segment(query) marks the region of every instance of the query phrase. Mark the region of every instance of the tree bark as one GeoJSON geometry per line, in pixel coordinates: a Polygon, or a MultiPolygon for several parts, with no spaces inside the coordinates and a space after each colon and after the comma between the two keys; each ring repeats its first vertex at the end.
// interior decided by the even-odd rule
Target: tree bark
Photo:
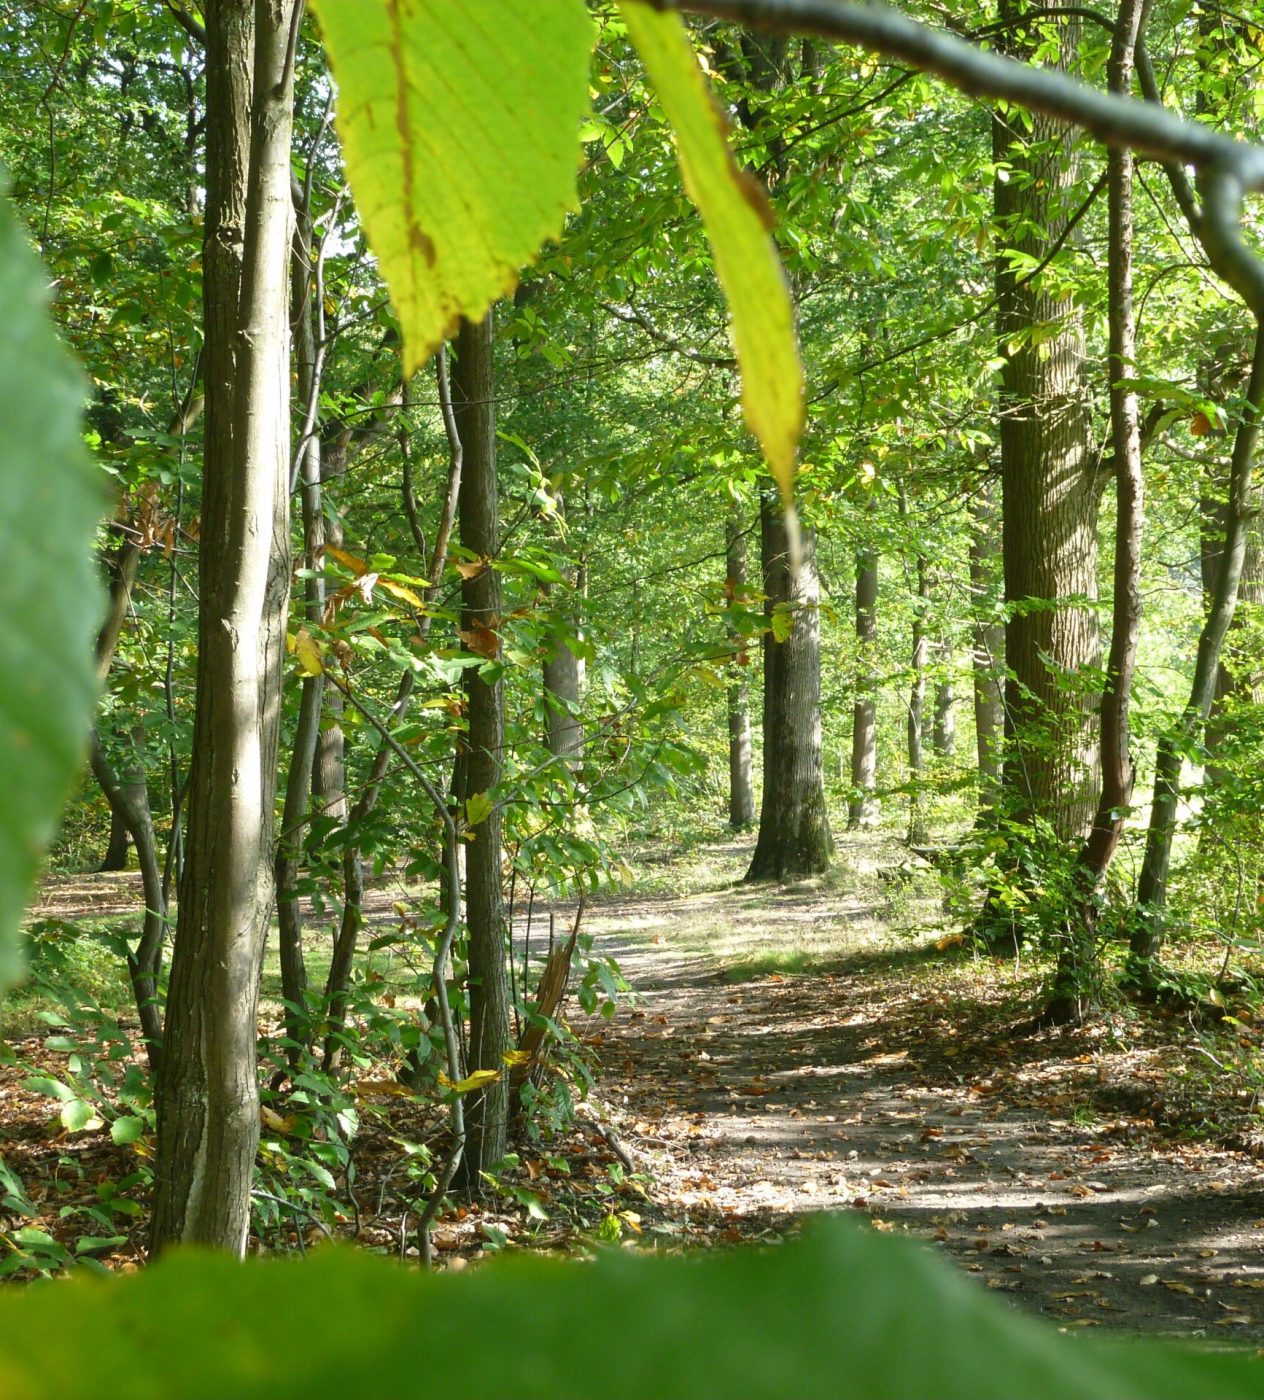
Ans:
{"type": "Polygon", "coordinates": [[[1005,657],[1005,628],[998,618],[995,602],[1001,551],[999,518],[990,481],[984,478],[970,498],[971,531],[969,554],[969,569],[972,604],[972,684],[979,790],[979,819],[986,820],[998,801],[1000,791],[1004,720],[1002,680],[1005,657]]]}
{"type": "MultiPolygon", "coordinates": [[[[1142,618],[1141,577],[1144,495],[1140,418],[1137,395],[1128,383],[1136,374],[1136,341],[1133,299],[1133,197],[1134,163],[1131,151],[1108,151],[1108,298],[1109,344],[1107,363],[1117,502],[1113,580],[1112,629],[1100,719],[1101,789],[1095,816],[1078,861],[1076,898],[1064,930],[1047,1016],[1056,1021],[1078,1021],[1098,1003],[1097,892],[1117,849],[1133,794],[1134,772],[1130,750],[1130,704],[1142,618]]],[[[1150,0],[1121,0],[1107,72],[1110,91],[1127,94],[1132,82],[1136,47],[1143,30],[1150,0]]]]}
{"type": "Polygon", "coordinates": [[[856,696],[853,707],[851,771],[851,797],[849,801],[847,828],[853,831],[877,822],[876,776],[877,748],[876,703],[873,691],[872,665],[877,636],[878,558],[873,551],[865,551],[857,556],[855,592],[855,628],[857,640],[856,696]]]}
{"type": "MultiPolygon", "coordinates": [[[[954,680],[951,675],[941,676],[936,685],[932,737],[933,750],[937,758],[950,759],[955,755],[956,741],[956,697],[954,680]]],[[[941,643],[940,652],[943,665],[949,669],[955,664],[954,649],[950,639],[941,643]]]]}
{"type": "MultiPolygon", "coordinates": [[[[490,812],[470,828],[466,859],[466,907],[470,1016],[468,1070],[504,1070],[503,1056],[512,1046],[502,885],[501,814],[496,802],[504,740],[503,683],[472,669],[465,672],[468,727],[464,787],[469,797],[486,795],[494,803],[490,812]]],[[[472,577],[463,579],[461,621],[466,640],[489,650],[498,643],[501,605],[500,575],[489,565],[499,550],[493,319],[491,312],[480,324],[461,323],[452,391],[458,431],[464,454],[459,503],[461,545],[489,564],[472,577]]],[[[482,1175],[506,1154],[509,1098],[507,1074],[466,1100],[466,1143],[462,1171],[467,1190],[478,1193],[482,1175]]]]}
{"type": "Polygon", "coordinates": [[[924,726],[926,691],[926,676],[929,654],[926,618],[930,600],[929,578],[926,558],[920,555],[917,560],[917,593],[912,630],[911,682],[907,720],[907,751],[910,791],[908,844],[924,844],[927,838],[924,792],[922,786],[924,775],[924,726]]]}
{"type": "Polygon", "coordinates": [[[756,849],[746,876],[748,881],[781,880],[819,873],[828,868],[834,853],[823,786],[820,709],[819,581],[816,570],[814,537],[809,529],[803,531],[803,558],[796,578],[791,571],[784,518],[776,501],[767,495],[761,501],[761,550],[764,574],[765,610],[770,619],[780,614],[779,628],[788,620],[789,631],[784,641],[777,641],[771,630],[764,637],[763,793],[756,849]]]}
{"type": "MultiPolygon", "coordinates": [[[[1023,824],[1046,820],[1058,838],[1084,838],[1092,822],[1098,789],[1098,755],[1093,712],[1096,698],[1079,678],[1099,665],[1099,641],[1096,615],[1099,488],[1089,403],[1083,380],[1085,341],[1081,314],[1069,298],[1055,294],[1041,278],[1023,280],[1004,253],[1009,248],[1036,261],[1047,256],[1068,225],[1067,200],[1079,181],[1073,134],[1065,123],[1036,114],[1030,135],[998,114],[993,120],[994,152],[998,165],[993,204],[1003,246],[996,263],[999,354],[1003,360],[1000,411],[1003,561],[1007,605],[1004,790],[1009,817],[1023,824]]],[[[1006,44],[1018,57],[1030,54],[1036,40],[1021,22],[1058,7],[1044,1],[1000,0],[999,19],[1008,25],[1006,44]]],[[[1066,51],[1075,47],[1075,22],[1060,22],[1066,51]]]]}
{"type": "MultiPolygon", "coordinates": [[[[278,926],[278,939],[288,1058],[293,1066],[311,1042],[311,1021],[307,1005],[307,983],[301,910],[297,887],[320,732],[325,686],[323,673],[302,678],[298,718],[286,781],[281,824],[274,865],[278,926]]],[[[314,421],[300,423],[301,438],[298,444],[298,479],[303,530],[304,620],[313,627],[321,624],[326,592],[321,571],[324,547],[324,520],[321,497],[321,439],[314,416],[320,376],[315,302],[320,293],[312,268],[312,227],[309,209],[302,207],[297,210],[291,274],[292,333],[296,364],[296,380],[303,419],[309,411],[314,421]]]]}
{"type": "MultiPolygon", "coordinates": [[[[545,716],[545,742],[550,753],[563,760],[572,771],[577,771],[584,754],[584,733],[579,711],[583,691],[584,665],[582,657],[572,650],[568,638],[577,634],[578,624],[565,603],[576,596],[574,569],[564,569],[566,577],[559,591],[550,586],[548,592],[557,620],[550,642],[551,651],[542,664],[542,685],[545,716]],[[559,600],[566,611],[559,615],[558,606],[559,600]]],[[[560,493],[557,498],[558,525],[564,521],[564,504],[560,493]]]]}
{"type": "Polygon", "coordinates": [[[204,270],[207,417],[200,567],[199,647],[187,853],[180,894],[162,1065],[157,1084],[158,1139],[150,1255],[173,1243],[199,1243],[243,1255],[249,1232],[251,1181],[259,1133],[259,1099],[256,1058],[258,975],[273,897],[272,858],[276,766],[289,575],[289,338],[287,294],[291,220],[290,161],[292,66],[287,62],[296,0],[214,0],[206,5],[207,187],[204,270]]]}
{"type": "MultiPolygon", "coordinates": [[[[754,825],[755,815],[752,764],[752,748],[748,682],[745,668],[749,659],[741,634],[730,627],[729,639],[735,650],[726,697],[729,744],[729,824],[734,831],[746,831],[754,825]]],[[[747,560],[746,537],[739,518],[732,514],[726,523],[726,600],[730,607],[749,604],[747,593],[747,560]]]]}
{"type": "Polygon", "coordinates": [[[1167,886],[1179,795],[1179,781],[1182,762],[1201,736],[1214,699],[1221,647],[1234,615],[1247,546],[1252,487],[1252,470],[1260,432],[1260,418],[1264,403],[1264,321],[1257,326],[1251,373],[1234,442],[1226,515],[1226,531],[1213,600],[1202,628],[1189,700],[1175,726],[1159,741],[1154,788],[1144,859],[1139,877],[1130,949],[1133,975],[1145,985],[1155,982],[1165,923],[1167,886]]]}

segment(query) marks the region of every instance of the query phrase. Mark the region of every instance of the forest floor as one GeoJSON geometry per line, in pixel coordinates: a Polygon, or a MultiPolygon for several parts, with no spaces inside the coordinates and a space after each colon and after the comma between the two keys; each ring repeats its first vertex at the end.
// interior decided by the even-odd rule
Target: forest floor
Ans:
{"type": "MultiPolygon", "coordinates": [[[[583,921],[597,954],[614,955],[637,997],[609,1020],[569,1013],[572,1027],[598,1066],[598,1082],[575,1127],[554,1143],[526,1146],[498,1197],[441,1218],[434,1240],[448,1268],[509,1243],[568,1250],[622,1234],[627,1245],[671,1249],[781,1239],[815,1211],[845,1211],[872,1229],[918,1237],[1016,1306],[1043,1313],[1064,1327],[1102,1327],[1264,1346],[1264,1195],[1251,1073],[1263,1053],[1245,1007],[1229,1033],[1119,1005],[1086,1029],[1040,1029],[1033,1020],[1045,971],[1036,964],[971,959],[943,917],[934,872],[910,870],[896,842],[871,833],[843,836],[831,875],[788,887],[742,885],[750,842],[721,840],[683,853],[643,852],[636,891],[591,904],[583,921]]],[[[70,1135],[57,1124],[57,1105],[31,1088],[30,1073],[64,1074],[65,1049],[32,1026],[11,1029],[9,1063],[0,1055],[0,1151],[32,1192],[37,1226],[75,1252],[76,1232],[90,1231],[90,1252],[111,1267],[133,1267],[143,1256],[143,1187],[135,1184],[147,1144],[115,1144],[102,1126],[70,1135]],[[90,1212],[101,1198],[129,1203],[95,1228],[90,1212]]],[[[411,1254],[397,1192],[402,1139],[434,1134],[411,1100],[388,1097],[378,1118],[367,1114],[356,1147],[358,1195],[336,1229],[377,1247],[411,1254]]],[[[134,875],[51,879],[38,916],[121,918],[137,906],[134,875]]],[[[392,890],[375,895],[376,919],[392,921],[392,890]]],[[[559,930],[573,910],[553,909],[559,930]]]]}
{"type": "Polygon", "coordinates": [[[626,1151],[652,1179],[656,1206],[697,1237],[731,1242],[784,1235],[814,1211],[850,1211],[876,1229],[925,1239],[985,1287],[1066,1327],[1103,1327],[1264,1345],[1264,1187],[1249,1110],[1237,1085],[1200,1078],[1188,1028],[1122,1007],[1084,1030],[1040,1030],[1032,1020],[1043,973],[1035,967],[974,961],[935,933],[900,937],[891,928],[925,913],[925,902],[877,877],[894,860],[894,844],[869,835],[842,838],[838,872],[822,881],[781,888],[739,885],[751,849],[741,842],[712,848],[692,894],[652,893],[601,905],[587,924],[638,991],[638,1005],[595,1034],[605,1071],[600,1090],[615,1110],[626,1151]]]}

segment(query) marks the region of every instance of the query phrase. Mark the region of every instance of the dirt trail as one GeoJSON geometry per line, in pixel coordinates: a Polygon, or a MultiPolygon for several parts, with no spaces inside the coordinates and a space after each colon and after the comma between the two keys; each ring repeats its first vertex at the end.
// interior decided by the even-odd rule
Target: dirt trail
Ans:
{"type": "MultiPolygon", "coordinates": [[[[810,888],[779,891],[720,888],[696,897],[649,897],[601,907],[589,925],[641,994],[638,1008],[596,1035],[606,1070],[602,1091],[619,1115],[626,1144],[656,1179],[655,1198],[689,1230],[732,1241],[784,1230],[807,1211],[844,1210],[867,1216],[875,1228],[924,1238],[989,1288],[1068,1327],[1101,1326],[1264,1345],[1264,1194],[1259,1165],[1246,1155],[1179,1143],[1155,1130],[1150,1097],[1163,1052],[1093,1033],[1021,1035],[1015,1008],[995,987],[1007,974],[934,957],[933,944],[892,946],[861,899],[810,888]],[[774,961],[777,943],[802,939],[804,928],[825,929],[843,959],[831,972],[761,973],[735,984],[714,951],[737,939],[746,967],[774,961]]],[[[739,876],[741,851],[723,855],[739,876]]]]}

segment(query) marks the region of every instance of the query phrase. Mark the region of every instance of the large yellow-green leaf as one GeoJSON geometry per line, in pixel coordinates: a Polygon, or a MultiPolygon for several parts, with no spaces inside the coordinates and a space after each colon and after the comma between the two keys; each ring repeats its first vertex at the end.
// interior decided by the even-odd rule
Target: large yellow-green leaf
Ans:
{"type": "Polygon", "coordinates": [[[547,239],[560,235],[566,211],[575,207],[580,123],[587,111],[589,62],[593,31],[581,0],[317,0],[318,16],[339,93],[337,121],[349,180],[366,233],[377,256],[402,325],[406,373],[418,367],[462,316],[478,320],[497,297],[513,289],[520,269],[547,239]]]}
{"type": "Polygon", "coordinates": [[[729,304],[734,344],[742,375],[742,398],[746,421],[758,439],[787,505],[790,501],[797,447],[804,423],[803,380],[789,292],[771,231],[771,214],[762,186],[738,166],[728,144],[726,119],[712,97],[679,17],[630,0],[620,0],[621,13],[672,127],[685,186],[704,219],[719,279],[729,304]]]}
{"type": "Polygon", "coordinates": [[[7,1400],[98,1400],[102,1397],[259,1400],[341,1400],[347,1396],[474,1400],[958,1400],[1257,1400],[1261,1366],[1248,1356],[1061,1336],[1046,1322],[1024,1317],[926,1252],[902,1241],[830,1221],[804,1240],[770,1250],[743,1249],[701,1258],[637,1258],[615,1250],[591,1265],[528,1257],[502,1259],[456,1277],[425,1276],[355,1251],[322,1250],[304,1261],[251,1261],[192,1254],[176,1255],[132,1276],[0,1291],[0,1394],[7,1400]]]}
{"type": "Polygon", "coordinates": [[[99,616],[100,591],[92,560],[92,537],[103,500],[78,432],[85,385],[48,323],[46,279],[0,188],[0,504],[0,770],[5,780],[0,805],[0,992],[18,974],[19,920],[42,852],[53,835],[61,801],[82,759],[94,694],[93,639],[99,616]]]}

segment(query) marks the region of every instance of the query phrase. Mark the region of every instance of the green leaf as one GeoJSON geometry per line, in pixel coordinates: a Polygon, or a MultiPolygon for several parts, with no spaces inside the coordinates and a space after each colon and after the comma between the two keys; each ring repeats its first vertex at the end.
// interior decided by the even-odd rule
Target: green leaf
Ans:
{"type": "Polygon", "coordinates": [[[0,192],[0,451],[0,674],[5,678],[0,713],[0,769],[5,775],[5,797],[0,806],[0,994],[20,973],[18,925],[42,853],[54,833],[59,806],[83,759],[84,739],[95,694],[93,644],[102,596],[92,560],[92,536],[104,502],[78,433],[85,384],[50,328],[47,312],[46,280],[5,196],[0,192]]]}
{"type": "Polygon", "coordinates": [[[133,1116],[122,1116],[117,1118],[112,1122],[110,1132],[113,1143],[117,1145],[127,1145],[138,1141],[143,1135],[145,1128],[144,1119],[133,1116]]]}
{"type": "Polygon", "coordinates": [[[489,816],[494,807],[494,802],[486,792],[473,794],[466,800],[466,824],[471,827],[479,824],[489,816]]]}
{"type": "Polygon", "coordinates": [[[463,0],[462,4],[390,0],[319,0],[316,9],[339,92],[338,121],[347,173],[369,242],[376,253],[402,326],[406,375],[417,369],[463,316],[478,321],[495,299],[515,287],[519,270],[547,239],[559,236],[566,213],[577,206],[576,179],[582,151],[578,131],[588,108],[588,73],[593,31],[582,0],[554,0],[525,6],[521,0],[463,0]]]}
{"type": "Polygon", "coordinates": [[[418,1274],[366,1254],[329,1248],[300,1261],[250,1260],[175,1252],[141,1273],[102,1280],[73,1278],[57,1288],[0,1292],[0,1394],[32,1400],[126,1395],[136,1400],[169,1396],[313,1400],[361,1393],[371,1372],[374,1392],[405,1399],[441,1394],[451,1400],[512,1394],[518,1400],[567,1400],[599,1393],[608,1400],[706,1400],[725,1394],[748,1400],[895,1400],[1099,1400],[1256,1399],[1260,1365],[1248,1356],[1058,1334],[1048,1323],[1020,1315],[920,1247],[834,1220],[820,1223],[805,1239],[776,1248],[696,1257],[640,1257],[612,1249],[592,1266],[512,1255],[455,1278],[418,1274]],[[434,1338],[466,1336],[473,1317],[496,1318],[494,1336],[477,1347],[436,1347],[434,1338]],[[332,1297],[339,1300],[338,1326],[312,1327],[332,1297]],[[302,1347],[278,1348],[277,1337],[303,1337],[302,1347]]]}
{"type": "Polygon", "coordinates": [[[679,17],[630,0],[620,0],[620,11],[672,127],[685,188],[702,215],[713,252],[717,275],[729,304],[734,345],[741,370],[745,420],[759,442],[787,507],[791,502],[797,448],[804,424],[804,388],[789,290],[771,232],[772,216],[763,187],[736,163],[728,143],[726,118],[712,97],[679,17]]]}
{"type": "Polygon", "coordinates": [[[60,1112],[60,1121],[69,1132],[80,1132],[92,1126],[99,1126],[100,1120],[96,1118],[94,1106],[89,1102],[76,1097],[65,1104],[60,1112]]]}

